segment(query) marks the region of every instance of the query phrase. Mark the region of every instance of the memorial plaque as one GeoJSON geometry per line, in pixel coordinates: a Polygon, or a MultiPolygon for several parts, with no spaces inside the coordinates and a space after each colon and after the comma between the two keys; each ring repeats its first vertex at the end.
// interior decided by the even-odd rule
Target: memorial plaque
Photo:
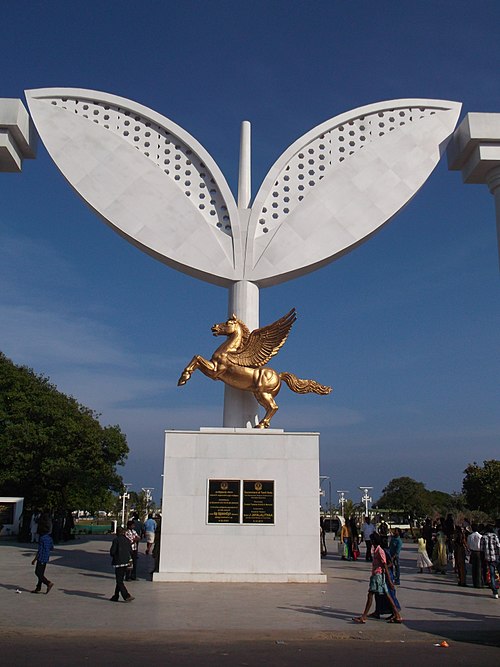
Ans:
{"type": "Polygon", "coordinates": [[[243,482],[243,523],[274,524],[274,481],[247,480],[243,482]]]}
{"type": "Polygon", "coordinates": [[[240,480],[209,480],[208,497],[208,523],[236,523],[240,523],[240,480]]]}
{"type": "Polygon", "coordinates": [[[7,503],[0,503],[0,525],[9,525],[14,523],[14,517],[15,503],[9,502],[7,503]]]}

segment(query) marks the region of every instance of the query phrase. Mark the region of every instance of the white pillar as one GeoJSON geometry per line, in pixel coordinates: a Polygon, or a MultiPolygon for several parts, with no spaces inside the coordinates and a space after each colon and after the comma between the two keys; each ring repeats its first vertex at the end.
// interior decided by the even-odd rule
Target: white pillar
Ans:
{"type": "Polygon", "coordinates": [[[469,113],[463,120],[453,135],[447,150],[449,170],[461,170],[463,181],[468,184],[487,184],[495,200],[499,259],[500,261],[500,113],[469,113]]]}
{"type": "Polygon", "coordinates": [[[248,209],[250,205],[251,197],[251,126],[249,121],[243,121],[241,126],[240,143],[239,177],[238,184],[238,207],[248,209]]]}
{"type": "MultiPolygon", "coordinates": [[[[258,405],[252,393],[231,388],[225,385],[224,402],[223,425],[227,427],[254,427],[258,422],[258,405]]],[[[235,282],[229,289],[228,302],[228,317],[234,314],[240,319],[252,330],[259,327],[259,289],[256,284],[246,281],[235,282]]],[[[243,121],[241,128],[238,191],[238,206],[242,215],[242,220],[248,221],[248,215],[244,215],[249,209],[251,198],[251,127],[249,121],[243,121]]]]}
{"type": "MultiPolygon", "coordinates": [[[[258,422],[258,404],[251,392],[234,389],[225,385],[223,423],[224,427],[254,427],[258,422]]],[[[228,318],[234,313],[241,320],[252,330],[259,327],[259,288],[253,283],[246,281],[241,281],[232,285],[229,291],[228,318]]]]}

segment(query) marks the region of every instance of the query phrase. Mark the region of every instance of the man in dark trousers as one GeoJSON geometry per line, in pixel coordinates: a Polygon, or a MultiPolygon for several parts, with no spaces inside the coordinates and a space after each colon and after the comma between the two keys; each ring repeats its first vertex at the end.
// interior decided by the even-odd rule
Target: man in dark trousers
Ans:
{"type": "Polygon", "coordinates": [[[500,542],[494,530],[494,528],[492,524],[486,526],[485,533],[481,536],[480,546],[487,568],[487,574],[489,574],[489,583],[493,593],[493,598],[498,599],[498,585],[496,579],[499,564],[500,554],[500,542]]]}
{"type": "Polygon", "coordinates": [[[53,541],[51,535],[47,532],[45,532],[39,536],[38,543],[38,549],[37,554],[33,560],[32,565],[36,563],[35,574],[38,580],[36,587],[31,593],[40,594],[44,583],[47,587],[46,594],[48,594],[53,586],[53,583],[45,577],[45,572],[46,566],[49,560],[51,548],[53,550],[53,541]]]}
{"type": "Polygon", "coordinates": [[[110,549],[110,554],[112,558],[112,564],[115,570],[115,575],[116,583],[114,595],[109,599],[118,603],[120,592],[125,602],[131,602],[134,598],[129,593],[124,583],[127,567],[132,567],[132,547],[131,543],[125,535],[125,531],[123,527],[118,527],[110,549]]]}

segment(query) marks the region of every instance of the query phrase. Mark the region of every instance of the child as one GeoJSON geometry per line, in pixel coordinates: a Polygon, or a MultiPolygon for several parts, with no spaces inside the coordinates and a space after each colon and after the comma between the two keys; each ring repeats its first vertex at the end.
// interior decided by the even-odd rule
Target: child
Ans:
{"type": "Polygon", "coordinates": [[[422,536],[418,540],[417,562],[416,564],[419,569],[419,573],[423,573],[423,568],[427,567],[429,573],[433,572],[432,571],[432,562],[428,556],[426,546],[426,541],[422,536]]]}
{"type": "Polygon", "coordinates": [[[46,584],[47,588],[46,594],[48,594],[53,587],[53,583],[48,580],[45,576],[45,572],[46,566],[49,560],[51,548],[53,550],[53,541],[51,536],[49,533],[45,533],[39,536],[37,554],[33,560],[32,565],[36,564],[35,571],[35,575],[38,579],[38,581],[35,589],[31,592],[35,594],[40,594],[41,592],[42,584],[46,584]]]}

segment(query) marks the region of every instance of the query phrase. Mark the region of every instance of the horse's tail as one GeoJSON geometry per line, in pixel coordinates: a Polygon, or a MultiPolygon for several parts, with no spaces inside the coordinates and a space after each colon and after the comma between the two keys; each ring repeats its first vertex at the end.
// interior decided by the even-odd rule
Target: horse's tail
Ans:
{"type": "Polygon", "coordinates": [[[322,395],[327,395],[332,391],[332,387],[323,385],[313,380],[308,380],[300,379],[292,373],[284,372],[279,374],[280,379],[285,381],[289,388],[296,393],[303,394],[310,393],[314,393],[322,395]]]}

